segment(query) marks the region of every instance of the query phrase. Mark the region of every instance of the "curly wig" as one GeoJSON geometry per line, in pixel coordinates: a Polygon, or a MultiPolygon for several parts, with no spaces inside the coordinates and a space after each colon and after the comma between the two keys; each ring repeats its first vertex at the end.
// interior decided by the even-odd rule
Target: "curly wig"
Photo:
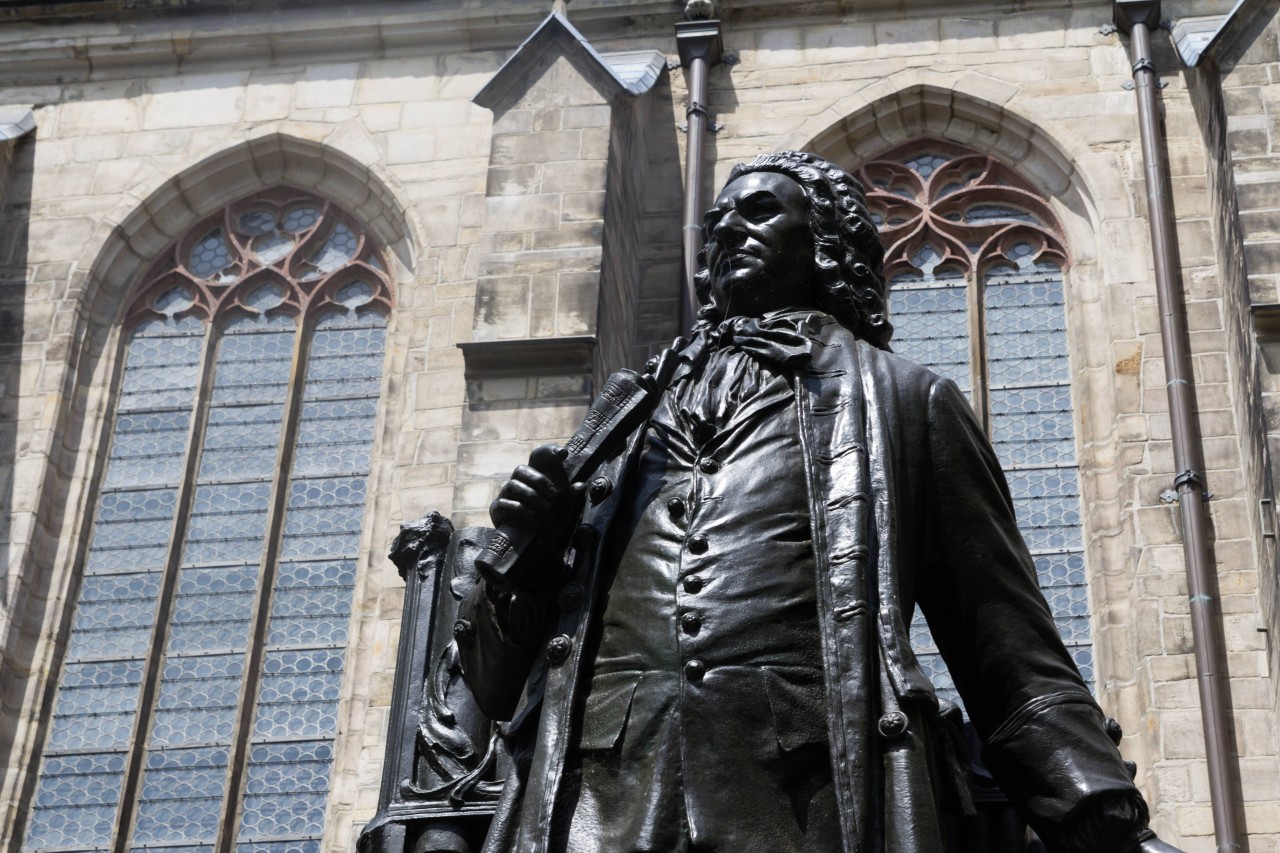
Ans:
{"type": "MultiPolygon", "coordinates": [[[[885,314],[884,250],[868,212],[862,186],[849,173],[817,155],[803,152],[785,151],[761,155],[749,163],[735,165],[726,184],[753,172],[775,172],[787,176],[801,186],[809,203],[809,216],[815,251],[815,272],[814,289],[818,309],[826,311],[860,337],[878,348],[888,349],[893,327],[885,314]]],[[[698,297],[703,306],[699,316],[708,322],[720,319],[720,309],[714,302],[707,265],[705,245],[698,257],[699,269],[695,279],[698,297]]]]}

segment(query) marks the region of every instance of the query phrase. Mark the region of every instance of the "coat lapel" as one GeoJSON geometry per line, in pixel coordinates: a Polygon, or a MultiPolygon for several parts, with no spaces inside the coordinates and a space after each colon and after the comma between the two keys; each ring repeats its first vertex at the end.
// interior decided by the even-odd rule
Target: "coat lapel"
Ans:
{"type": "Polygon", "coordinates": [[[875,778],[871,724],[877,692],[871,653],[873,621],[869,581],[871,504],[872,498],[864,423],[865,403],[862,391],[860,361],[855,336],[831,320],[817,331],[810,363],[797,373],[795,387],[810,504],[824,668],[827,686],[828,718],[836,792],[845,853],[870,853],[874,839],[872,797],[875,778]]]}

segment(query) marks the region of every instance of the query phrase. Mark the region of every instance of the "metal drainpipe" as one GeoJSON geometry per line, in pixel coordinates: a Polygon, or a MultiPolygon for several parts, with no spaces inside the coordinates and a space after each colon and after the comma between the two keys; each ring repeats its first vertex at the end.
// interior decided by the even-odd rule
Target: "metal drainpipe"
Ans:
{"type": "Polygon", "coordinates": [[[1193,404],[1193,383],[1187,329],[1174,250],[1175,240],[1167,156],[1157,100],[1158,84],[1151,56],[1151,28],[1160,24],[1159,0],[1115,0],[1114,11],[1115,24],[1130,35],[1153,253],[1175,468],[1179,473],[1175,479],[1182,524],[1193,639],[1217,849],[1226,853],[1243,849],[1238,817],[1241,798],[1231,750],[1228,678],[1216,580],[1210,555],[1205,503],[1209,496],[1205,483],[1202,442],[1193,404]]]}
{"type": "Polygon", "coordinates": [[[698,268],[697,256],[702,246],[702,218],[705,208],[702,191],[709,112],[707,107],[708,69],[720,61],[722,54],[721,27],[718,19],[684,21],[676,23],[677,46],[682,66],[687,69],[688,90],[687,121],[687,143],[683,224],[684,285],[681,302],[681,330],[688,329],[696,319],[699,305],[693,280],[698,268]]]}

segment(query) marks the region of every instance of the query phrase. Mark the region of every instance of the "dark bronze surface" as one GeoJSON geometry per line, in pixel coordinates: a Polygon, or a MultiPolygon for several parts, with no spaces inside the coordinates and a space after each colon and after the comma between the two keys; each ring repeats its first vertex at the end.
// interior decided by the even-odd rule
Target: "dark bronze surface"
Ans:
{"type": "Polygon", "coordinates": [[[813,155],[783,153],[737,168],[705,220],[707,240],[698,277],[700,320],[689,341],[679,340],[650,369],[657,408],[593,472],[566,477],[559,448],[540,447],[501,489],[493,508],[494,522],[531,545],[500,581],[475,580],[476,547],[452,549],[450,573],[473,583],[449,624],[466,624],[453,643],[477,708],[500,725],[507,774],[484,847],[486,853],[677,851],[971,851],[1018,848],[1027,820],[1051,850],[1083,853],[1161,849],[1104,718],[1059,638],[1016,526],[1008,490],[986,436],[954,384],[889,353],[880,247],[855,180],[813,155]],[[973,779],[956,708],[940,703],[909,647],[908,623],[919,604],[963,697],[984,754],[973,779]],[[979,826],[973,810],[1005,798],[1016,811],[979,826]]]}

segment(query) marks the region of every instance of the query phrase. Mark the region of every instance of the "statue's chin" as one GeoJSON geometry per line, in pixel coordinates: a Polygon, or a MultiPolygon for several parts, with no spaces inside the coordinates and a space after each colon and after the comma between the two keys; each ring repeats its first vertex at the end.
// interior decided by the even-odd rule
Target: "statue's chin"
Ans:
{"type": "Polygon", "coordinates": [[[759,317],[776,311],[808,307],[806,293],[796,299],[796,291],[800,289],[781,277],[772,277],[760,274],[728,278],[715,288],[718,308],[725,317],[743,316],[759,317]]]}

